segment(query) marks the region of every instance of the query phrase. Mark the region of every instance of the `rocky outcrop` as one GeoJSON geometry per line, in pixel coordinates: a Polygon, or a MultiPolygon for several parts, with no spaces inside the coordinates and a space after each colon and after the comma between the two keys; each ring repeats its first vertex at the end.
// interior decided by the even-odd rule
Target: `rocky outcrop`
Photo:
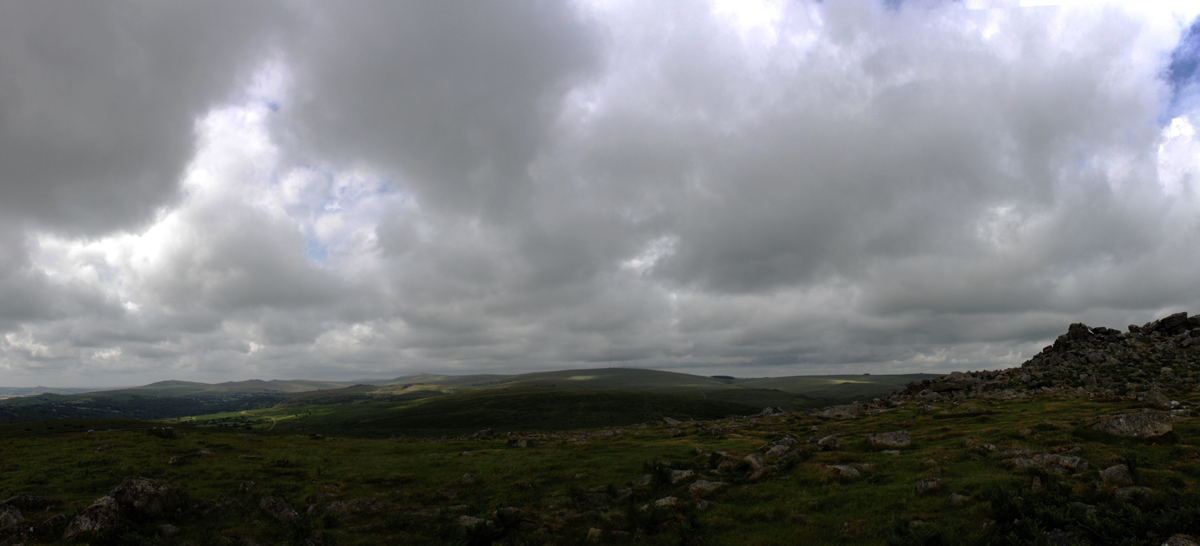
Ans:
{"type": "Polygon", "coordinates": [[[108,495],[115,499],[123,512],[129,516],[152,519],[177,518],[190,504],[190,497],[178,487],[168,482],[140,477],[125,477],[108,495]]]}

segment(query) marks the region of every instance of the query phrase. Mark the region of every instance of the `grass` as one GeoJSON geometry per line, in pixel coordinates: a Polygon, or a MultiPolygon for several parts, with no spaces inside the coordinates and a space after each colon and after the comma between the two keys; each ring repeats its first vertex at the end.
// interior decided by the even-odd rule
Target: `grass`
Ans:
{"type": "MultiPolygon", "coordinates": [[[[105,494],[124,476],[139,475],[172,481],[204,503],[240,502],[214,516],[185,520],[178,542],[215,545],[224,537],[250,538],[261,544],[288,544],[297,536],[321,538],[324,544],[496,543],[503,544],[581,543],[591,528],[601,529],[603,543],[792,545],[797,542],[836,544],[1038,543],[1051,531],[1071,527],[1086,537],[1122,526],[1122,544],[1158,544],[1174,532],[1195,533],[1200,457],[1195,419],[1176,421],[1174,434],[1151,442],[1091,435],[1079,424],[1091,416],[1138,410],[1130,401],[1077,398],[1045,398],[1030,400],[978,400],[935,403],[939,409],[921,412],[921,404],[909,403],[884,413],[845,420],[826,420],[795,414],[777,418],[677,425],[683,435],[675,435],[664,425],[610,427],[532,436],[526,449],[507,445],[503,434],[491,440],[394,440],[340,435],[335,427],[318,439],[282,427],[303,418],[282,419],[273,431],[257,430],[246,440],[245,430],[175,425],[175,439],[148,435],[145,422],[57,421],[0,425],[0,495],[37,494],[62,498],[61,511],[71,515],[105,494]],[[704,475],[728,454],[734,462],[785,435],[801,441],[824,434],[839,434],[841,450],[798,455],[752,482],[742,470],[704,475]],[[276,522],[258,509],[257,498],[279,495],[303,513],[309,504],[335,499],[376,498],[388,505],[383,513],[307,516],[293,526],[276,522]],[[1092,467],[1072,477],[1004,465],[985,444],[1004,450],[1069,451],[1088,460],[1092,467]],[[1096,488],[1100,469],[1134,459],[1139,484],[1155,490],[1150,499],[1115,502],[1110,485],[1096,488]],[[641,487],[632,481],[661,468],[687,469],[730,485],[696,497],[661,478],[641,487]],[[914,441],[896,456],[868,446],[865,434],[907,429],[914,441]],[[470,532],[453,523],[462,514],[494,522],[470,532]],[[918,495],[914,486],[921,478],[940,478],[942,489],[918,495]],[[841,478],[827,465],[861,465],[859,478],[841,478]],[[676,508],[640,508],[668,495],[681,499],[676,508]],[[1098,516],[1072,512],[1071,501],[1095,506],[1098,516]],[[198,453],[184,464],[167,464],[172,456],[198,453]],[[1040,493],[1030,492],[1034,476],[1046,486],[1040,493]],[[968,498],[960,506],[949,502],[952,492],[968,498]],[[438,516],[421,516],[416,510],[438,508],[438,516]],[[461,483],[466,472],[477,478],[472,485],[461,483]],[[615,500],[624,487],[632,490],[624,500],[615,500]],[[711,433],[713,423],[731,428],[711,433]],[[87,428],[118,431],[86,434],[87,428]],[[521,510],[504,517],[505,507],[521,510]]],[[[517,406],[535,389],[516,389],[498,406],[477,398],[479,415],[517,406]]],[[[371,414],[371,404],[330,406],[343,413],[342,425],[371,414]]],[[[419,419],[436,420],[442,397],[423,402],[419,419]]],[[[154,538],[154,526],[124,528],[125,538],[154,538]]],[[[563,424],[579,407],[567,406],[549,422],[563,424]]],[[[34,523],[49,517],[51,513],[25,514],[34,523]]],[[[1195,392],[1183,401],[1200,402],[1195,392]]]]}

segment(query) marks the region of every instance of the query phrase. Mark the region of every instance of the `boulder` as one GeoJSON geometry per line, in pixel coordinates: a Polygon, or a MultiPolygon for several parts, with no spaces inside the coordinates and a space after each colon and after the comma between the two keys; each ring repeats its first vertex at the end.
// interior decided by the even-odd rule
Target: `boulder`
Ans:
{"type": "Polygon", "coordinates": [[[745,456],[743,460],[749,463],[753,471],[761,470],[764,466],[764,459],[758,455],[753,454],[745,456]]]}
{"type": "Polygon", "coordinates": [[[688,486],[688,491],[693,494],[698,494],[704,492],[709,492],[726,485],[725,482],[714,482],[701,479],[688,486]]]}
{"type": "Polygon", "coordinates": [[[1172,431],[1171,417],[1168,413],[1154,410],[1145,410],[1135,413],[1121,414],[1107,417],[1090,425],[1089,429],[1120,437],[1147,438],[1157,437],[1172,431]]]}
{"type": "Polygon", "coordinates": [[[460,526],[466,528],[471,528],[487,522],[484,519],[467,515],[463,515],[456,519],[456,523],[460,526]]]}
{"type": "Polygon", "coordinates": [[[0,530],[16,527],[24,518],[20,510],[14,506],[0,506],[0,530]]]}
{"type": "Polygon", "coordinates": [[[770,448],[764,455],[768,458],[777,458],[782,457],[788,453],[789,447],[785,445],[775,445],[770,448]]]}
{"type": "Polygon", "coordinates": [[[867,439],[869,444],[874,447],[904,447],[910,445],[912,439],[906,431],[895,431],[884,433],[868,434],[867,439]]]}
{"type": "Polygon", "coordinates": [[[1198,543],[1185,537],[1179,536],[1173,536],[1165,541],[1161,546],[1200,546],[1200,543],[1198,543]]]}
{"type": "Polygon", "coordinates": [[[98,499],[90,506],[77,514],[69,523],[63,534],[63,539],[69,541],[86,532],[98,532],[113,526],[119,522],[121,514],[121,509],[116,499],[110,496],[105,496],[98,499]]]}
{"type": "Polygon", "coordinates": [[[853,417],[860,414],[864,411],[864,407],[858,402],[854,402],[853,404],[830,407],[817,413],[816,415],[823,418],[848,417],[853,417]]]}
{"type": "Polygon", "coordinates": [[[841,448],[836,435],[827,435],[820,437],[814,437],[809,440],[809,442],[818,446],[821,451],[835,451],[841,448]]]}
{"type": "Polygon", "coordinates": [[[1007,456],[1007,462],[1019,468],[1031,467],[1038,468],[1051,472],[1064,475],[1077,471],[1082,471],[1089,468],[1089,462],[1079,457],[1045,453],[1030,454],[1029,452],[1007,452],[1000,455],[1003,457],[1007,456]]]}
{"type": "Polygon", "coordinates": [[[681,470],[672,469],[670,472],[670,476],[669,478],[671,483],[674,484],[687,479],[693,476],[694,472],[691,470],[681,470]]]}
{"type": "Polygon", "coordinates": [[[190,504],[190,498],[184,491],[169,482],[139,477],[125,477],[108,495],[116,500],[124,513],[128,515],[153,519],[178,517],[190,504]]]}
{"type": "Polygon", "coordinates": [[[859,471],[853,467],[848,465],[827,465],[828,468],[832,470],[838,475],[842,477],[855,478],[860,477],[859,471]]]}
{"type": "Polygon", "coordinates": [[[259,505],[262,510],[277,520],[285,522],[296,519],[300,516],[296,511],[289,506],[287,502],[278,497],[270,496],[266,496],[261,499],[259,505]]]}
{"type": "Polygon", "coordinates": [[[919,494],[923,494],[939,490],[941,488],[942,484],[941,480],[937,478],[926,478],[918,481],[916,485],[916,492],[919,494]]]}
{"type": "Polygon", "coordinates": [[[1100,473],[1101,478],[1106,482],[1121,487],[1126,487],[1134,485],[1134,480],[1128,466],[1121,464],[1104,469],[1100,473]]]}

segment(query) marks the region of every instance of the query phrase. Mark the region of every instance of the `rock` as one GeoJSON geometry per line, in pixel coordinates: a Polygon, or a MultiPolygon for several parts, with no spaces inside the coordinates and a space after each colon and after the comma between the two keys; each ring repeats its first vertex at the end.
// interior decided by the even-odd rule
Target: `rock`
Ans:
{"type": "Polygon", "coordinates": [[[790,450],[788,446],[784,445],[775,445],[770,448],[764,455],[768,458],[777,458],[782,457],[787,454],[790,450]]]}
{"type": "Polygon", "coordinates": [[[867,434],[867,439],[869,444],[874,447],[886,446],[887,447],[904,447],[910,445],[911,439],[907,431],[898,431],[883,433],[871,434],[867,434]]]}
{"type": "Polygon", "coordinates": [[[300,516],[296,511],[289,506],[287,502],[278,497],[271,496],[267,496],[262,498],[259,505],[261,509],[277,520],[285,522],[296,519],[300,516]]]}
{"type": "Polygon", "coordinates": [[[1132,486],[1120,488],[1114,491],[1114,498],[1121,501],[1129,501],[1141,496],[1148,496],[1154,491],[1148,487],[1132,486]]]}
{"type": "Polygon", "coordinates": [[[0,507],[10,506],[28,512],[44,510],[54,506],[60,505],[62,501],[56,498],[31,495],[17,495],[0,502],[0,507]]]}
{"type": "Polygon", "coordinates": [[[1028,467],[1034,467],[1064,475],[1074,471],[1085,471],[1089,466],[1088,462],[1080,457],[1059,455],[1048,453],[1038,453],[1028,457],[1014,457],[1007,459],[1007,462],[1019,468],[1028,467]]]}
{"type": "Polygon", "coordinates": [[[781,408],[777,407],[766,407],[760,412],[750,417],[766,417],[780,415],[785,415],[788,413],[781,408]]]}
{"type": "Polygon", "coordinates": [[[936,491],[940,489],[942,485],[941,479],[936,478],[926,478],[918,481],[916,485],[916,492],[919,494],[923,494],[936,491]]]}
{"type": "Polygon", "coordinates": [[[650,484],[653,480],[653,475],[649,474],[646,474],[634,480],[633,480],[632,484],[636,486],[644,486],[650,484]]]}
{"type": "Polygon", "coordinates": [[[593,528],[595,527],[589,529],[586,539],[589,543],[598,543],[601,541],[603,532],[600,528],[593,528]]]}
{"type": "Polygon", "coordinates": [[[680,429],[676,428],[669,428],[667,431],[668,435],[675,437],[681,436],[684,434],[683,433],[680,429]]]}
{"type": "Polygon", "coordinates": [[[180,528],[170,524],[163,524],[158,526],[158,530],[161,535],[169,537],[173,536],[181,532],[180,528]]]}
{"type": "Polygon", "coordinates": [[[818,446],[821,451],[835,451],[840,449],[840,444],[836,435],[826,435],[819,438],[815,437],[809,440],[809,442],[818,446]]]}
{"type": "Polygon", "coordinates": [[[743,458],[744,461],[748,462],[753,470],[757,471],[762,469],[764,465],[764,461],[762,457],[758,455],[752,454],[743,458]]]}
{"type": "Polygon", "coordinates": [[[255,436],[251,434],[241,433],[242,434],[238,434],[238,438],[248,441],[252,441],[257,440],[255,436]]]}
{"type": "Polygon", "coordinates": [[[125,477],[108,495],[116,500],[124,512],[146,518],[176,518],[192,503],[190,497],[178,487],[169,482],[141,477],[125,477]]]}
{"type": "Polygon", "coordinates": [[[865,410],[860,402],[854,402],[853,404],[830,407],[822,411],[816,413],[817,417],[829,418],[842,417],[840,418],[853,417],[860,414],[865,410]]]}
{"type": "Polygon", "coordinates": [[[701,479],[688,486],[688,491],[693,494],[697,494],[703,492],[709,492],[726,485],[724,482],[713,482],[701,479]]]}
{"type": "Polygon", "coordinates": [[[1121,464],[1104,469],[1100,473],[1101,478],[1108,483],[1121,487],[1126,487],[1134,485],[1134,481],[1131,473],[1127,465],[1121,464]]]}
{"type": "Polygon", "coordinates": [[[881,452],[881,453],[893,456],[898,456],[902,453],[901,452],[897,450],[885,450],[881,452]]]}
{"type": "Polygon", "coordinates": [[[955,493],[952,493],[949,498],[952,505],[959,506],[963,504],[970,499],[969,497],[955,493]]]}
{"type": "Polygon", "coordinates": [[[1159,407],[1167,408],[1171,407],[1171,401],[1162,393],[1160,389],[1156,387],[1149,391],[1146,396],[1146,402],[1159,407]]]}
{"type": "Polygon", "coordinates": [[[343,501],[334,501],[329,503],[325,508],[326,512],[337,514],[362,513],[376,513],[384,511],[386,507],[384,503],[374,498],[359,498],[343,501]]]}
{"type": "Polygon", "coordinates": [[[115,498],[107,495],[98,499],[90,506],[79,513],[71,520],[63,534],[63,539],[69,541],[86,532],[99,532],[115,525],[119,522],[121,514],[119,505],[115,498]]]}
{"type": "Polygon", "coordinates": [[[1155,410],[1144,410],[1137,413],[1120,414],[1106,418],[1090,425],[1089,429],[1116,436],[1124,437],[1149,438],[1160,436],[1172,431],[1171,417],[1168,413],[1155,410]]]}
{"type": "Polygon", "coordinates": [[[0,530],[11,528],[17,526],[24,518],[20,510],[14,506],[0,506],[0,530]]]}
{"type": "Polygon", "coordinates": [[[466,473],[461,477],[460,482],[463,485],[469,485],[474,484],[476,480],[472,473],[466,473]]]}
{"type": "Polygon", "coordinates": [[[861,476],[858,470],[851,466],[845,465],[827,465],[827,468],[834,470],[840,477],[856,478],[861,476]]]}
{"type": "Polygon", "coordinates": [[[674,484],[687,479],[693,476],[694,472],[691,470],[679,470],[672,469],[670,472],[670,482],[674,484]]]}
{"type": "Polygon", "coordinates": [[[472,528],[478,525],[486,523],[484,519],[467,515],[462,515],[457,518],[456,523],[460,526],[466,528],[472,528]]]}
{"type": "Polygon", "coordinates": [[[682,422],[678,420],[668,417],[664,417],[662,420],[666,425],[673,426],[682,424],[682,422]]]}
{"type": "Polygon", "coordinates": [[[1200,546],[1200,544],[1185,537],[1179,536],[1173,536],[1165,541],[1161,546],[1200,546]]]}
{"type": "Polygon", "coordinates": [[[678,498],[671,496],[659,499],[654,502],[654,506],[659,507],[667,508],[676,506],[678,502],[678,498]]]}

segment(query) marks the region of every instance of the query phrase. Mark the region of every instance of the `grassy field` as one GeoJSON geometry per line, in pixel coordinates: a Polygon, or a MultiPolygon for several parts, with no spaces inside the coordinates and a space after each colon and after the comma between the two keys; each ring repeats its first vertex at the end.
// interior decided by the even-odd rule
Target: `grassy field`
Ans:
{"type": "MultiPolygon", "coordinates": [[[[285,429],[286,415],[253,431],[175,425],[173,439],[150,436],[145,422],[57,421],[0,425],[0,498],[18,494],[50,495],[64,500],[56,510],[72,514],[106,493],[124,476],[138,475],[175,482],[212,511],[177,522],[183,533],[169,539],[159,536],[155,522],[135,522],[92,540],[91,544],[222,543],[249,538],[260,544],[419,544],[575,544],[594,532],[604,544],[669,544],[1030,544],[1048,541],[1050,531],[1068,532],[1096,544],[1160,544],[1173,533],[1199,533],[1200,426],[1191,418],[1175,422],[1175,432],[1151,442],[1101,437],[1081,426],[1096,415],[1138,410],[1130,401],[1042,397],[1034,400],[971,400],[959,405],[944,401],[931,411],[914,402],[879,414],[844,420],[825,420],[797,414],[767,418],[599,428],[529,437],[526,448],[514,447],[504,438],[444,441],[350,437],[328,429],[322,438],[285,429]],[[785,436],[800,440],[837,433],[842,447],[788,458],[753,480],[744,457],[785,436]],[[1004,464],[998,453],[1013,448],[1084,457],[1091,467],[1069,476],[1004,464]],[[1152,489],[1150,497],[1119,501],[1097,471],[1118,463],[1132,464],[1138,485],[1152,489]],[[907,429],[914,442],[893,455],[868,446],[864,434],[907,429]],[[303,515],[291,523],[278,523],[257,507],[259,498],[270,495],[284,498],[303,515]],[[695,477],[671,485],[666,469],[686,470],[727,485],[708,493],[689,494],[686,487],[695,477]],[[379,512],[323,512],[330,500],[378,499],[379,512]],[[918,495],[914,485],[925,477],[942,480],[939,490],[918,495]],[[455,523],[464,514],[491,522],[468,530],[455,523]],[[860,477],[842,477],[828,465],[853,465],[860,477]],[[653,507],[655,500],[676,496],[675,507],[653,507]],[[719,473],[713,471],[721,461],[734,461],[719,473]],[[642,486],[634,482],[647,473],[653,478],[642,486]],[[1040,492],[1030,489],[1035,478],[1042,483],[1040,492]]],[[[55,511],[25,515],[35,524],[55,511]]],[[[1200,402],[1195,392],[1182,401],[1200,402]]]]}

